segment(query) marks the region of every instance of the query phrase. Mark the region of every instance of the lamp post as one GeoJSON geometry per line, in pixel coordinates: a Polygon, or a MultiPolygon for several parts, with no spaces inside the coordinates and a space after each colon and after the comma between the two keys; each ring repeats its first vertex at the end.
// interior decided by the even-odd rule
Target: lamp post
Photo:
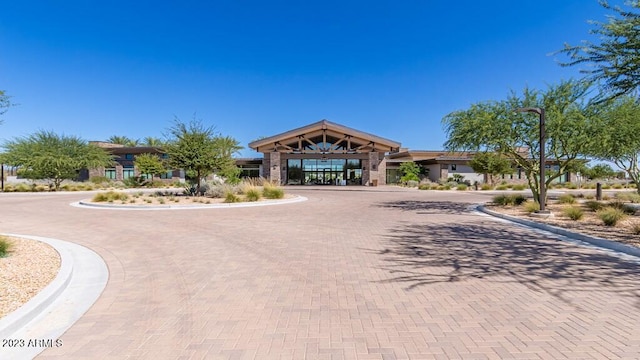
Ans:
{"type": "Polygon", "coordinates": [[[540,172],[539,198],[540,210],[537,212],[539,213],[545,214],[549,212],[545,208],[546,191],[545,180],[545,164],[546,160],[545,153],[545,143],[546,139],[545,126],[545,112],[543,108],[529,107],[515,109],[517,112],[534,113],[539,115],[539,132],[540,154],[540,172]]]}

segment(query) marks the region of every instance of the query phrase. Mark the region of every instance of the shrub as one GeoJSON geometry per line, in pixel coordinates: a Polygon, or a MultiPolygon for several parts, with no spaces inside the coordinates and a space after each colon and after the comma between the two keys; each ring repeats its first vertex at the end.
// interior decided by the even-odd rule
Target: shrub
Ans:
{"type": "Polygon", "coordinates": [[[502,190],[501,191],[509,189],[508,188],[508,186],[506,185],[499,185],[494,189],[498,190],[502,190]]]}
{"type": "Polygon", "coordinates": [[[523,205],[525,211],[529,213],[532,213],[540,210],[540,207],[538,203],[533,201],[526,201],[523,205]]]}
{"type": "Polygon", "coordinates": [[[209,183],[205,192],[204,193],[205,196],[213,198],[221,198],[226,197],[226,193],[230,192],[235,194],[234,187],[230,185],[226,184],[218,183],[209,183]]]}
{"type": "Polygon", "coordinates": [[[234,203],[239,202],[241,201],[240,197],[233,192],[231,191],[227,191],[224,196],[224,202],[227,203],[234,203]]]}
{"type": "Polygon", "coordinates": [[[480,189],[485,191],[490,190],[494,189],[493,188],[493,186],[489,184],[482,184],[480,189]]]}
{"type": "Polygon", "coordinates": [[[260,200],[260,199],[262,195],[258,189],[254,188],[250,188],[245,191],[246,200],[251,201],[251,202],[260,200]]]}
{"type": "Polygon", "coordinates": [[[94,202],[112,202],[116,200],[123,200],[121,201],[127,200],[129,196],[125,193],[112,191],[108,191],[110,192],[99,193],[94,196],[92,200],[94,202]]]}
{"type": "Polygon", "coordinates": [[[8,239],[4,237],[0,237],[0,258],[5,257],[10,251],[13,245],[8,239]]]}
{"type": "Polygon", "coordinates": [[[589,209],[594,212],[596,212],[604,208],[605,207],[604,204],[598,201],[592,200],[590,200],[585,202],[585,206],[589,209]]]}
{"type": "Polygon", "coordinates": [[[465,184],[459,184],[456,186],[456,190],[461,191],[466,191],[467,189],[467,185],[465,184]]]}
{"type": "Polygon", "coordinates": [[[280,199],[284,197],[284,192],[281,188],[270,185],[271,186],[264,186],[263,189],[263,196],[268,199],[280,199]]]}
{"type": "Polygon", "coordinates": [[[622,189],[623,187],[623,185],[619,183],[615,183],[617,184],[613,184],[612,187],[614,189],[622,189]]]}
{"type": "Polygon", "coordinates": [[[418,187],[419,190],[429,190],[431,189],[431,185],[426,183],[424,184],[420,184],[418,187]]]}
{"type": "Polygon", "coordinates": [[[633,192],[635,193],[617,193],[614,198],[624,201],[628,201],[632,203],[640,203],[640,194],[633,192]]]}
{"type": "Polygon", "coordinates": [[[606,208],[599,210],[597,214],[600,219],[602,220],[604,225],[609,226],[615,226],[619,221],[623,219],[626,215],[622,210],[610,207],[606,207],[606,208]]]}
{"type": "Polygon", "coordinates": [[[406,183],[407,188],[408,187],[412,187],[413,188],[418,186],[419,184],[419,182],[415,180],[410,180],[406,181],[406,183]]]}
{"type": "Polygon", "coordinates": [[[563,194],[558,198],[558,202],[561,204],[574,204],[576,201],[573,195],[567,194],[563,194]]]}
{"type": "Polygon", "coordinates": [[[492,201],[493,201],[494,204],[502,206],[506,206],[512,204],[510,196],[506,195],[496,195],[498,196],[494,196],[492,201]]]}
{"type": "Polygon", "coordinates": [[[566,188],[571,189],[578,189],[578,188],[577,184],[571,183],[566,183],[565,186],[566,188]]]}
{"type": "Polygon", "coordinates": [[[568,207],[563,210],[564,215],[575,221],[580,220],[583,216],[584,215],[582,209],[578,207],[572,206],[568,207]]]}
{"type": "Polygon", "coordinates": [[[520,190],[524,190],[528,187],[526,185],[522,184],[516,184],[512,186],[512,189],[515,190],[522,191],[520,190]]]}
{"type": "Polygon", "coordinates": [[[640,224],[639,222],[635,222],[631,224],[631,232],[635,235],[640,235],[640,224]]]}
{"type": "Polygon", "coordinates": [[[518,194],[516,195],[511,195],[512,199],[514,205],[519,206],[523,204],[523,203],[527,201],[527,199],[524,195],[518,194]]]}
{"type": "Polygon", "coordinates": [[[619,200],[615,200],[608,203],[608,206],[616,209],[620,210],[626,214],[631,215],[635,214],[635,208],[626,204],[623,202],[619,200]]]}
{"type": "Polygon", "coordinates": [[[92,183],[96,184],[109,183],[110,181],[110,179],[105,176],[94,176],[89,179],[89,181],[92,183]]]}

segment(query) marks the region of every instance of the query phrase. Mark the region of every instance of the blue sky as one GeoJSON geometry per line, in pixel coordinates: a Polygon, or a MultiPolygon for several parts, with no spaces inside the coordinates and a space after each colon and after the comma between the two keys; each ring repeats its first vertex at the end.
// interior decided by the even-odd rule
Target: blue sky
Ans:
{"type": "Polygon", "coordinates": [[[563,79],[580,77],[577,68],[560,68],[553,53],[567,43],[576,44],[590,38],[588,20],[605,20],[606,11],[594,0],[554,0],[292,1],[89,1],[23,1],[4,1],[0,15],[0,87],[19,105],[8,110],[0,127],[0,141],[47,129],[89,140],[104,140],[113,135],[125,135],[132,138],[162,137],[176,116],[185,122],[195,117],[242,142],[242,157],[260,156],[246,147],[249,142],[261,136],[268,136],[325,119],[394,140],[411,149],[441,149],[446,138],[440,120],[451,111],[467,108],[473,102],[504,99],[508,92],[529,86],[542,89],[563,79]]]}

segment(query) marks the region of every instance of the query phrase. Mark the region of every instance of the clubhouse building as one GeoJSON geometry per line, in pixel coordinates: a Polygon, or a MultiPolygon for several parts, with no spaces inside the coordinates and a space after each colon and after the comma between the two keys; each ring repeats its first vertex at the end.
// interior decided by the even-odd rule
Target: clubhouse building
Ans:
{"type": "MultiPolygon", "coordinates": [[[[487,181],[486,175],[474,172],[468,164],[475,153],[469,152],[449,152],[442,150],[410,150],[400,147],[402,143],[325,120],[320,121],[248,143],[250,148],[263,154],[262,158],[238,158],[235,163],[241,170],[241,177],[263,177],[271,181],[285,185],[335,185],[340,186],[357,185],[374,186],[399,183],[401,175],[398,167],[404,162],[415,162],[427,170],[425,176],[433,182],[444,181],[457,174],[472,183],[487,181]]],[[[88,176],[103,176],[115,180],[123,180],[129,177],[141,175],[134,166],[135,155],[143,153],[155,153],[165,156],[160,148],[148,147],[126,147],[109,143],[95,142],[100,146],[105,148],[114,155],[116,163],[113,168],[91,169],[88,176]]],[[[184,180],[184,172],[180,170],[173,170],[161,176],[162,180],[184,180]]],[[[517,168],[514,173],[506,176],[506,180],[517,182],[525,182],[525,175],[517,168]]],[[[572,180],[569,173],[559,179],[563,182],[572,180]]],[[[547,166],[552,169],[555,165],[550,162],[547,166]]]]}

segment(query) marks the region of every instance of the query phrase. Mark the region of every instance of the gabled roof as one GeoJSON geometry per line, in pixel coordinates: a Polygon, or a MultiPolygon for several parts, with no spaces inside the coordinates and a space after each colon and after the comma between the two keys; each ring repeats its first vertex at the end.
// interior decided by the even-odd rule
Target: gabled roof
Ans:
{"type": "Polygon", "coordinates": [[[249,143],[249,147],[259,152],[266,152],[275,151],[281,146],[288,147],[287,144],[298,142],[300,138],[309,139],[320,135],[324,136],[328,135],[338,139],[348,138],[350,142],[361,144],[363,150],[366,146],[370,151],[397,152],[401,144],[397,142],[339,124],[331,122],[325,119],[311,124],[249,143]]]}

